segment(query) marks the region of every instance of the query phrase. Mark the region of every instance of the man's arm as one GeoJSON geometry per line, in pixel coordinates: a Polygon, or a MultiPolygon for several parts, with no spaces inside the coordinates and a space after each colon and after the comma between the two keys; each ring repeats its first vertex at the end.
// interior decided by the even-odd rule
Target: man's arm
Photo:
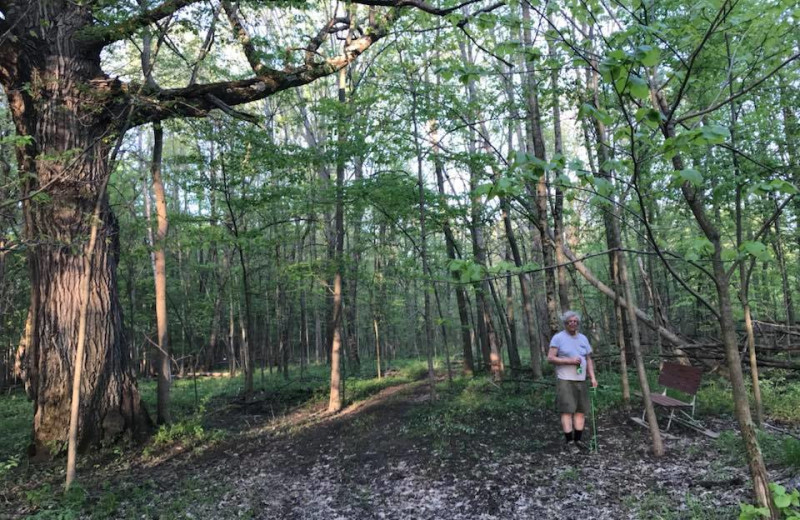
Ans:
{"type": "Polygon", "coordinates": [[[595,376],[593,361],[590,354],[587,357],[587,372],[590,378],[591,384],[595,388],[599,385],[595,376]]]}
{"type": "Polygon", "coordinates": [[[551,346],[548,352],[547,360],[552,364],[557,365],[579,365],[581,362],[580,357],[566,358],[561,358],[557,357],[558,351],[558,347],[551,346]]]}

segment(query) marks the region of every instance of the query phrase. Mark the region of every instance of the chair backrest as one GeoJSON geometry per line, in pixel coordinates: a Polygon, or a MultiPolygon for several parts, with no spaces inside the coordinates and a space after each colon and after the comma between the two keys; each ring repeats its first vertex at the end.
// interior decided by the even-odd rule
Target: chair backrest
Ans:
{"type": "Polygon", "coordinates": [[[664,362],[659,377],[658,383],[663,386],[670,388],[692,395],[696,394],[700,384],[703,371],[702,368],[666,362],[664,362]]]}

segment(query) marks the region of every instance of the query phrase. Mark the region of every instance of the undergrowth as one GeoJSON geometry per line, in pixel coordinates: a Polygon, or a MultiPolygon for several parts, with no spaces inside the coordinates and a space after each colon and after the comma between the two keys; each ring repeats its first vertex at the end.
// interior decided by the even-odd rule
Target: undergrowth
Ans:
{"type": "Polygon", "coordinates": [[[30,439],[33,405],[22,392],[16,392],[0,397],[0,483],[4,480],[9,473],[23,463],[25,448],[30,439]]]}
{"type": "MultiPolygon", "coordinates": [[[[510,376],[500,383],[481,376],[468,378],[457,375],[452,382],[444,381],[435,385],[439,399],[413,407],[400,433],[425,440],[433,446],[436,456],[499,456],[513,451],[532,452],[548,441],[531,436],[528,427],[536,421],[551,420],[557,429],[553,374],[536,383],[510,376]],[[496,439],[485,453],[475,449],[476,439],[496,439]]],[[[23,451],[29,438],[32,406],[22,393],[0,396],[0,483],[13,481],[16,476],[30,481],[21,493],[33,518],[136,518],[147,517],[174,518],[180,516],[180,507],[192,501],[215,500],[224,490],[191,478],[180,482],[159,510],[153,509],[159,490],[153,484],[122,481],[112,484],[101,476],[117,470],[96,473],[103,482],[92,480],[96,458],[85,457],[78,473],[85,479],[67,494],[62,493],[60,471],[29,469],[23,451]]],[[[253,403],[242,401],[243,377],[186,378],[173,381],[169,405],[173,422],[157,429],[143,451],[146,460],[177,446],[190,450],[205,449],[237,434],[232,423],[267,420],[301,405],[323,405],[329,394],[329,367],[312,365],[301,371],[294,366],[286,378],[283,373],[256,372],[253,403]]],[[[421,360],[393,360],[378,380],[374,366],[366,363],[357,371],[344,372],[344,404],[364,400],[389,387],[427,378],[427,363],[421,360]]],[[[791,423],[800,422],[800,385],[781,371],[773,371],[763,378],[761,387],[766,411],[771,418],[791,423]]],[[[724,518],[730,511],[716,514],[688,495],[678,504],[656,494],[646,496],[637,508],[644,504],[654,513],[646,518],[724,518]]],[[[732,414],[731,392],[728,383],[706,374],[698,396],[698,417],[732,414]]],[[[758,437],[767,463],[800,469],[800,440],[761,432],[758,437]]],[[[601,415],[622,405],[622,393],[619,375],[614,372],[599,372],[600,388],[592,395],[596,412],[601,415]]],[[[744,451],[738,435],[724,432],[716,444],[723,461],[733,465],[744,465],[744,451]]],[[[141,397],[151,411],[155,408],[155,381],[140,382],[141,397]]],[[[122,445],[104,449],[113,451],[113,459],[121,465],[138,452],[122,445]]],[[[652,391],[658,391],[657,370],[653,368],[647,372],[652,391]]],[[[360,419],[359,429],[370,429],[373,425],[367,417],[360,419]]],[[[639,387],[634,371],[629,376],[632,393],[639,387]]],[[[633,397],[632,408],[641,407],[639,398],[633,397]]],[[[437,361],[437,373],[442,374],[442,361],[437,361]]],[[[64,461],[55,462],[59,470],[64,461]]]]}

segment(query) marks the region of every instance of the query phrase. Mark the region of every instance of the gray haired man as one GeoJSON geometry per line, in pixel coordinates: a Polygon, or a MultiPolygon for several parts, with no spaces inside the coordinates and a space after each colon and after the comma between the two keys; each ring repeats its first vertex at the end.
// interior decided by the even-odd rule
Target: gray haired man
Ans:
{"type": "Polygon", "coordinates": [[[590,412],[589,396],[585,381],[588,375],[593,388],[598,385],[595,375],[593,362],[591,358],[592,349],[586,336],[578,332],[580,317],[576,312],[568,311],[562,315],[564,330],[554,335],[551,341],[547,359],[555,368],[557,379],[557,405],[567,446],[571,442],[580,449],[589,449],[582,439],[585,422],[585,415],[590,412]]]}

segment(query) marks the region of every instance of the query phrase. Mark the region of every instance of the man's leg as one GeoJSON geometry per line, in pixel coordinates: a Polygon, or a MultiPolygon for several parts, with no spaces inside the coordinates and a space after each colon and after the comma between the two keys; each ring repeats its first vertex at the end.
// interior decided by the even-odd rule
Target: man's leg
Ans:
{"type": "Polygon", "coordinates": [[[584,429],[585,423],[585,413],[575,413],[573,416],[574,431],[573,436],[574,442],[577,444],[582,441],[582,437],[584,429]]]}
{"type": "Polygon", "coordinates": [[[575,413],[573,416],[574,419],[570,422],[573,422],[575,430],[583,430],[585,423],[585,413],[575,413]]]}
{"type": "Polygon", "coordinates": [[[560,417],[563,431],[565,435],[565,441],[568,442],[574,439],[573,435],[573,414],[567,413],[562,413],[560,417]]]}

